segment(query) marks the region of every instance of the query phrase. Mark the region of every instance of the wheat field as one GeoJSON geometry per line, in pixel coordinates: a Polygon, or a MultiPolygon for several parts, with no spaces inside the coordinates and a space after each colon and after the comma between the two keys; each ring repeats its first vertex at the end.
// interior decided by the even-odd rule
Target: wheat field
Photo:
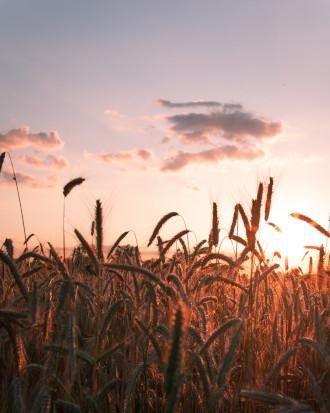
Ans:
{"type": "MultiPolygon", "coordinates": [[[[271,206],[272,178],[266,188],[260,183],[250,211],[245,211],[241,204],[236,205],[228,235],[234,246],[234,254],[227,254],[220,250],[218,210],[214,203],[209,239],[193,245],[189,244],[188,230],[180,228],[169,240],[162,240],[162,230],[177,213],[171,212],[158,221],[147,245],[158,250],[157,257],[147,260],[142,257],[138,246],[125,245],[125,231],[108,251],[103,244],[102,204],[97,200],[92,228],[93,245],[76,229],[77,246],[70,256],[61,255],[51,244],[30,249],[26,247],[21,255],[15,256],[9,239],[0,250],[0,365],[1,372],[0,413],[111,412],[221,412],[225,413],[302,412],[330,412],[330,311],[328,258],[322,246],[318,248],[318,261],[305,272],[299,268],[281,268],[276,260],[265,256],[258,239],[259,223],[268,221],[271,206]]],[[[320,230],[326,231],[309,218],[296,213],[296,217],[320,230]]],[[[66,187],[65,198],[75,185],[66,187]]]]}

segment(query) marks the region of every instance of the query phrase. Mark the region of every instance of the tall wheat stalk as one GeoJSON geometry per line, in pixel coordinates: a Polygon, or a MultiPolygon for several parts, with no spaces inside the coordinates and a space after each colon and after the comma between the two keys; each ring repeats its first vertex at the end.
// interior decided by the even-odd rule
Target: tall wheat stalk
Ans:
{"type": "Polygon", "coordinates": [[[27,239],[25,223],[23,209],[22,202],[19,189],[18,182],[12,158],[9,152],[4,152],[1,156],[1,164],[2,164],[5,158],[5,154],[7,154],[9,158],[13,175],[13,179],[15,182],[16,190],[18,198],[19,205],[21,217],[22,224],[24,236],[24,242],[27,246],[28,241],[27,239]]]}

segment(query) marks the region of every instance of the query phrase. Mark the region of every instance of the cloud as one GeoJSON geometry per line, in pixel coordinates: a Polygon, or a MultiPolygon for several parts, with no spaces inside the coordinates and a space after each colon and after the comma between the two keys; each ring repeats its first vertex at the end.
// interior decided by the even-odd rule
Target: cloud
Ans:
{"type": "Polygon", "coordinates": [[[143,160],[147,160],[151,159],[152,155],[152,154],[149,150],[143,149],[141,149],[136,151],[136,155],[142,159],[143,160]]]}
{"type": "Polygon", "coordinates": [[[161,143],[164,144],[170,142],[170,138],[166,136],[165,136],[161,139],[161,143]]]}
{"type": "Polygon", "coordinates": [[[23,163],[37,168],[54,169],[62,169],[68,166],[68,162],[64,157],[56,155],[50,154],[46,156],[48,157],[43,158],[33,155],[27,155],[19,157],[18,160],[23,163]]]}
{"type": "Polygon", "coordinates": [[[167,119],[172,125],[171,130],[178,134],[181,140],[185,143],[205,143],[209,142],[211,136],[218,137],[232,141],[238,141],[247,143],[250,137],[257,139],[271,138],[279,134],[282,130],[282,125],[278,122],[274,122],[264,118],[256,116],[249,112],[236,108],[236,105],[229,107],[227,103],[227,108],[209,113],[197,113],[179,114],[167,117],[167,119]]]}
{"type": "Polygon", "coordinates": [[[56,131],[52,131],[48,133],[43,132],[35,133],[30,133],[29,128],[27,127],[23,127],[19,128],[10,130],[7,134],[0,134],[0,149],[3,151],[14,150],[12,149],[27,147],[32,146],[44,150],[48,150],[57,149],[63,146],[63,142],[59,135],[56,131]]]}
{"type": "Polygon", "coordinates": [[[156,102],[157,103],[164,107],[169,108],[184,108],[203,107],[207,107],[211,108],[218,107],[223,107],[222,103],[216,101],[196,100],[198,101],[177,102],[173,102],[169,100],[161,99],[157,99],[156,102]]]}
{"type": "Polygon", "coordinates": [[[132,159],[132,154],[129,152],[119,152],[115,153],[105,152],[107,153],[94,154],[94,157],[107,163],[109,163],[113,161],[126,161],[132,159]]]}
{"type": "Polygon", "coordinates": [[[180,151],[172,157],[165,159],[161,168],[161,171],[177,171],[192,163],[212,163],[227,159],[236,160],[253,160],[260,157],[264,154],[262,150],[254,146],[252,147],[244,147],[240,148],[234,145],[224,145],[214,148],[194,153],[180,151]]]}
{"type": "Polygon", "coordinates": [[[115,152],[108,152],[93,154],[87,154],[96,159],[107,163],[118,162],[128,161],[141,160],[146,161],[152,158],[152,152],[147,149],[132,149],[134,150],[115,152]]]}
{"type": "MultiPolygon", "coordinates": [[[[44,189],[53,187],[55,182],[56,182],[56,178],[53,176],[48,177],[45,181],[40,181],[33,177],[29,175],[18,172],[16,172],[16,177],[19,184],[20,185],[27,186],[36,189],[44,189]]],[[[3,171],[0,176],[0,184],[7,185],[12,185],[14,182],[13,175],[11,172],[7,171],[3,171]]]]}
{"type": "Polygon", "coordinates": [[[228,111],[239,111],[243,109],[243,106],[239,103],[228,103],[228,102],[223,104],[223,109],[225,112],[228,111]]]}

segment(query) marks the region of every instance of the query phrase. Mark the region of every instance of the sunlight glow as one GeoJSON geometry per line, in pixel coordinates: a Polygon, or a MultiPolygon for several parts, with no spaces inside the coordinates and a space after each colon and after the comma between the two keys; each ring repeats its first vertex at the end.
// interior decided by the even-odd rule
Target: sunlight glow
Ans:
{"type": "Polygon", "coordinates": [[[281,232],[276,231],[274,228],[266,223],[261,227],[259,239],[267,255],[270,259],[277,250],[281,255],[281,259],[277,261],[284,266],[285,258],[287,255],[289,264],[289,268],[300,267],[306,271],[308,266],[308,256],[315,256],[315,251],[305,248],[305,246],[313,245],[318,247],[326,244],[326,238],[320,234],[314,229],[310,227],[306,224],[298,221],[288,215],[280,216],[277,217],[278,223],[276,224],[281,230],[281,232]]]}

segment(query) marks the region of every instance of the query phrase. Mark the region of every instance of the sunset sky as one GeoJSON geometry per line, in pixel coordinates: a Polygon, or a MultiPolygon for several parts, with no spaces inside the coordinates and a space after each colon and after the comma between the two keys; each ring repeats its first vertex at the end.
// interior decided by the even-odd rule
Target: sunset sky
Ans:
{"type": "MultiPolygon", "coordinates": [[[[104,208],[106,244],[112,243],[123,231],[134,229],[140,246],[144,246],[157,221],[167,212],[178,211],[192,231],[191,240],[207,238],[210,226],[212,201],[219,202],[220,227],[229,228],[234,204],[240,201],[248,210],[259,181],[267,182],[271,175],[276,180],[271,220],[284,230],[278,243],[289,244],[292,251],[306,244],[326,242],[315,230],[288,216],[292,212],[304,213],[327,228],[330,209],[329,177],[330,173],[330,47],[330,2],[326,0],[302,0],[154,1],[0,0],[0,84],[1,100],[0,123],[0,151],[10,151],[14,162],[20,186],[28,234],[34,232],[42,242],[49,240],[61,246],[62,187],[67,181],[81,175],[87,180],[67,197],[67,243],[72,246],[76,244],[72,229],[77,228],[87,236],[93,216],[95,200],[102,199],[104,208]]],[[[10,237],[18,247],[23,241],[18,204],[7,158],[0,177],[1,212],[0,225],[0,243],[10,237]]],[[[175,218],[167,227],[172,235],[185,227],[181,218],[175,218]]],[[[269,227],[261,235],[269,245],[269,227]]],[[[127,242],[136,243],[132,234],[127,242]]]]}

